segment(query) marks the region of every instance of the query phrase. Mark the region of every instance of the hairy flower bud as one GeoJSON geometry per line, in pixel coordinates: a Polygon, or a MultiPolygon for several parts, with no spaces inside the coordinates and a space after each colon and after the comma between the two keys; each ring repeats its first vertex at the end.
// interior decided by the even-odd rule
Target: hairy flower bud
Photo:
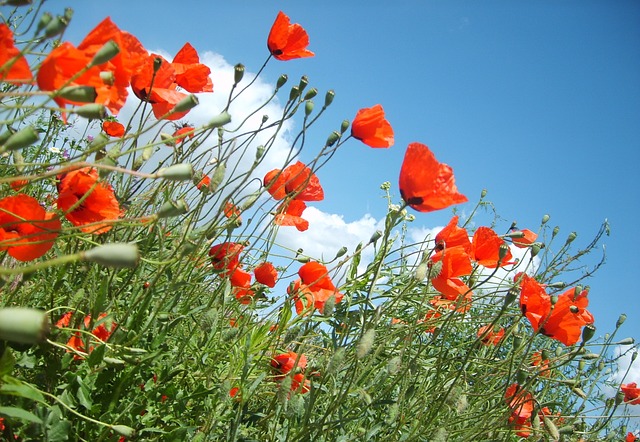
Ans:
{"type": "Polygon", "coordinates": [[[165,180],[172,181],[182,181],[191,180],[193,175],[193,169],[191,164],[187,163],[181,163],[164,168],[159,170],[156,174],[156,178],[161,178],[165,180]]]}
{"type": "Polygon", "coordinates": [[[582,335],[582,339],[583,343],[585,343],[592,339],[595,333],[596,329],[592,324],[588,324],[583,328],[582,335]]]}
{"type": "Polygon", "coordinates": [[[10,135],[8,138],[0,148],[0,152],[17,149],[21,149],[29,146],[33,144],[39,140],[39,135],[34,126],[26,126],[20,130],[10,135]]]}
{"type": "Polygon", "coordinates": [[[314,105],[313,101],[309,100],[310,101],[306,101],[305,106],[305,116],[307,117],[312,113],[314,106],[314,105]]]}
{"type": "Polygon", "coordinates": [[[162,205],[156,215],[160,218],[167,218],[182,215],[188,212],[189,208],[185,200],[180,198],[177,202],[172,200],[166,202],[162,205]]]}
{"type": "Polygon", "coordinates": [[[73,109],[73,113],[74,113],[80,116],[91,120],[96,119],[104,119],[108,115],[106,107],[104,105],[95,103],[90,103],[73,109]]]}
{"type": "Polygon", "coordinates": [[[89,86],[70,86],[62,88],[58,91],[57,95],[65,99],[81,103],[94,103],[97,97],[97,93],[95,87],[89,86]]]}
{"type": "Polygon", "coordinates": [[[181,113],[186,112],[190,110],[199,104],[199,100],[193,93],[180,100],[172,110],[171,113],[181,113]]]}
{"type": "Polygon", "coordinates": [[[356,356],[359,360],[363,358],[371,351],[375,338],[375,328],[371,328],[365,332],[361,339],[358,343],[356,349],[356,356]]]}
{"type": "Polygon", "coordinates": [[[329,136],[325,144],[327,146],[331,146],[337,142],[340,138],[340,134],[338,132],[334,131],[329,135],[329,136]]]}
{"type": "Polygon", "coordinates": [[[104,44],[102,48],[95,54],[91,62],[90,61],[90,66],[95,66],[100,65],[107,62],[116,56],[120,51],[119,47],[113,40],[109,40],[108,42],[104,44]]]}
{"type": "Polygon", "coordinates": [[[111,244],[105,244],[81,253],[82,259],[109,267],[120,268],[133,268],[137,266],[139,259],[139,251],[137,246],[133,244],[123,243],[113,243],[111,244]]]}
{"type": "Polygon", "coordinates": [[[4,340],[24,344],[35,344],[44,342],[50,330],[48,319],[45,311],[31,308],[17,307],[0,308],[0,340],[4,340]]]}

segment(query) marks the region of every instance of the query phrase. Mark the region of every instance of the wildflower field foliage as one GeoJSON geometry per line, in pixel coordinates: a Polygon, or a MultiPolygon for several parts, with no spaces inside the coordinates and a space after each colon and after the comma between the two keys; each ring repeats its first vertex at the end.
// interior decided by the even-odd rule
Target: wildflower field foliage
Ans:
{"type": "MultiPolygon", "coordinates": [[[[640,394],[634,383],[613,383],[611,376],[626,353],[638,354],[633,340],[615,336],[624,314],[610,333],[597,337],[586,282],[603,261],[587,267],[580,260],[595,252],[608,229],[606,223],[587,246],[575,246],[576,234],[563,235],[546,214],[538,226],[501,225],[497,216],[483,227],[478,220],[491,206],[484,192],[465,217],[457,213],[440,233],[412,243],[406,233],[416,218],[428,224],[428,213],[468,202],[456,185],[453,170],[422,142],[394,147],[394,133],[381,105],[369,103],[330,134],[315,133],[313,125],[335,100],[333,91],[318,92],[306,76],[292,82],[283,73],[265,102],[238,118],[233,103],[257,83],[258,75],[246,80],[244,65],[235,65],[231,90],[218,92],[215,72],[202,62],[196,49],[187,41],[172,59],[148,52],[142,42],[106,17],[78,44],[65,40],[64,30],[72,24],[72,10],[45,12],[50,3],[3,1],[0,40],[0,440],[192,440],[321,441],[376,440],[636,440],[627,425],[640,394]],[[311,256],[280,244],[277,232],[291,228],[303,236],[310,225],[304,210],[327,199],[319,177],[337,149],[354,144],[373,162],[378,148],[407,149],[397,183],[381,183],[387,213],[382,228],[353,249],[342,248],[334,257],[311,256]],[[186,120],[204,95],[227,93],[226,104],[199,125],[186,120]],[[291,120],[298,126],[282,164],[275,168],[264,166],[291,120]],[[261,116],[266,106],[277,100],[283,108],[279,117],[261,116]],[[134,103],[125,117],[124,103],[134,103]]],[[[265,65],[314,56],[307,31],[281,11],[266,38],[265,65]]]]}

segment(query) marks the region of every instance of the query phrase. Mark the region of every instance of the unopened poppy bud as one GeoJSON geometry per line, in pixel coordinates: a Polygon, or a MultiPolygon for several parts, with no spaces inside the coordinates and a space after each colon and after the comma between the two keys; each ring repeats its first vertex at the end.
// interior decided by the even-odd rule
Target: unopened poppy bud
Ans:
{"type": "Polygon", "coordinates": [[[549,221],[550,217],[548,214],[546,214],[542,217],[541,224],[543,225],[547,223],[549,221]]]}
{"type": "Polygon", "coordinates": [[[499,248],[499,262],[503,262],[502,261],[505,257],[509,251],[509,247],[506,243],[502,243],[499,248]]]}
{"type": "Polygon", "coordinates": [[[487,190],[485,189],[484,188],[481,192],[481,196],[480,197],[481,199],[485,198],[487,194],[487,190]]]}
{"type": "Polygon", "coordinates": [[[347,247],[343,246],[337,252],[335,256],[336,259],[341,257],[345,255],[346,254],[348,250],[347,247]]]}
{"type": "Polygon", "coordinates": [[[618,390],[618,391],[615,398],[615,405],[617,406],[621,404],[624,400],[624,398],[625,396],[623,391],[622,390],[618,390]]]}
{"type": "Polygon", "coordinates": [[[53,17],[49,12],[45,12],[41,17],[36,28],[35,36],[36,35],[38,35],[42,30],[46,28],[46,26],[50,23],[53,18],[53,17]]]}
{"type": "Polygon", "coordinates": [[[636,351],[635,350],[632,354],[631,358],[631,362],[633,362],[637,357],[638,356],[638,352],[636,351]]]}
{"type": "Polygon", "coordinates": [[[266,113],[264,116],[263,114],[262,120],[262,124],[266,123],[268,121],[269,117],[266,113]]]}
{"type": "Polygon", "coordinates": [[[21,149],[29,146],[33,144],[39,140],[39,135],[34,126],[27,126],[9,136],[0,149],[0,152],[10,150],[21,149]]]}
{"type": "Polygon", "coordinates": [[[239,84],[242,79],[244,75],[245,71],[245,67],[243,64],[239,63],[234,66],[234,84],[239,84]]]}
{"type": "Polygon", "coordinates": [[[598,371],[602,372],[605,368],[605,364],[604,360],[600,360],[598,364],[598,371]]]}
{"type": "Polygon", "coordinates": [[[294,259],[297,261],[301,263],[308,263],[310,260],[310,258],[306,256],[298,256],[294,259]]]}
{"type": "Polygon", "coordinates": [[[369,243],[374,243],[379,239],[381,238],[382,234],[383,233],[379,230],[376,230],[369,240],[369,243]]]}
{"type": "Polygon", "coordinates": [[[120,268],[133,268],[137,266],[139,259],[139,251],[137,246],[133,244],[123,243],[114,243],[110,244],[105,244],[81,253],[81,257],[85,260],[109,267],[120,268]]]}
{"type": "Polygon", "coordinates": [[[574,297],[576,297],[582,293],[583,289],[583,287],[579,285],[577,285],[574,289],[574,297]]]}
{"type": "Polygon", "coordinates": [[[566,287],[566,283],[561,281],[556,282],[552,283],[551,283],[546,286],[549,288],[556,288],[561,289],[565,287],[566,287]]]}
{"type": "Polygon", "coordinates": [[[573,305],[569,307],[570,312],[574,314],[577,314],[579,312],[579,308],[577,306],[573,305]]]}
{"type": "Polygon", "coordinates": [[[516,351],[521,345],[523,340],[521,336],[519,335],[514,335],[513,341],[514,347],[513,347],[516,351]]]}
{"type": "Polygon", "coordinates": [[[282,74],[278,79],[276,85],[276,89],[279,89],[287,83],[288,77],[286,74],[282,74]]]}
{"type": "Polygon", "coordinates": [[[541,352],[541,358],[544,362],[544,360],[549,360],[550,358],[549,350],[547,349],[543,349],[541,352]]]}
{"type": "Polygon", "coordinates": [[[175,146],[175,140],[173,136],[169,134],[162,132],[160,134],[160,138],[163,143],[168,146],[175,146]]]}
{"type": "Polygon", "coordinates": [[[113,72],[111,71],[101,71],[99,75],[104,84],[108,86],[113,86],[115,83],[115,76],[113,72]]]}
{"type": "Polygon", "coordinates": [[[581,354],[581,359],[588,360],[592,360],[597,359],[601,356],[599,354],[593,353],[586,353],[582,355],[581,354]]]}
{"type": "Polygon", "coordinates": [[[559,232],[560,229],[559,226],[555,226],[552,232],[552,238],[556,236],[559,232]]]}
{"type": "Polygon", "coordinates": [[[97,93],[95,88],[90,86],[70,86],[62,88],[57,95],[65,99],[81,103],[94,103],[97,97],[97,93]]]}
{"type": "Polygon", "coordinates": [[[442,261],[437,261],[439,262],[434,262],[430,264],[429,269],[429,279],[432,279],[438,277],[442,271],[443,265],[442,261]]]}
{"type": "Polygon", "coordinates": [[[416,268],[415,275],[414,275],[416,280],[418,281],[422,281],[426,278],[429,267],[427,263],[425,262],[421,262],[416,268]]]}
{"type": "Polygon", "coordinates": [[[51,19],[47,24],[45,28],[45,37],[50,38],[62,33],[66,28],[68,24],[65,19],[61,15],[51,19]]]}
{"type": "Polygon", "coordinates": [[[216,168],[211,178],[211,181],[209,185],[209,190],[214,193],[222,183],[224,179],[226,172],[226,163],[221,161],[216,168]]]}
{"type": "Polygon", "coordinates": [[[156,215],[160,218],[167,218],[182,215],[188,212],[189,208],[185,200],[180,198],[178,201],[173,201],[171,200],[166,202],[162,205],[156,215]]]}
{"type": "Polygon", "coordinates": [[[335,303],[336,299],[335,296],[330,296],[325,302],[322,312],[322,314],[326,317],[328,317],[332,315],[334,311],[335,307],[335,303]]]}
{"type": "Polygon", "coordinates": [[[305,102],[305,116],[307,116],[307,117],[312,113],[314,106],[314,105],[313,101],[309,101],[311,100],[305,102]]]}
{"type": "Polygon", "coordinates": [[[308,77],[305,75],[303,75],[300,80],[298,87],[300,93],[305,89],[308,84],[308,77]]]}
{"type": "Polygon", "coordinates": [[[550,298],[551,305],[553,306],[557,303],[558,299],[558,296],[556,295],[552,295],[550,298]]]}
{"type": "Polygon", "coordinates": [[[124,425],[112,425],[110,428],[117,433],[127,438],[133,438],[135,435],[135,430],[132,428],[128,426],[124,425]]]}
{"type": "Polygon", "coordinates": [[[304,100],[309,100],[313,98],[317,95],[318,91],[317,88],[310,88],[312,89],[308,90],[304,97],[304,100]]]}
{"type": "Polygon", "coordinates": [[[228,112],[224,111],[215,117],[209,122],[208,127],[213,128],[218,128],[223,126],[231,121],[231,116],[228,112]]]}
{"type": "Polygon", "coordinates": [[[505,308],[511,304],[517,299],[519,292],[519,288],[517,287],[512,287],[512,288],[508,290],[507,294],[505,296],[504,301],[503,308],[505,308]]]}
{"type": "Polygon", "coordinates": [[[346,119],[341,123],[340,133],[343,134],[346,132],[350,125],[350,121],[346,119]]]}
{"type": "Polygon", "coordinates": [[[588,324],[583,328],[582,335],[582,339],[583,343],[585,343],[592,339],[595,333],[596,329],[592,324],[588,324]]]}
{"type": "Polygon", "coordinates": [[[571,232],[568,236],[566,242],[566,244],[568,244],[572,242],[576,239],[577,235],[577,233],[575,232],[571,232]]]}
{"type": "Polygon", "coordinates": [[[542,248],[544,248],[544,244],[537,242],[531,245],[530,249],[532,257],[534,257],[538,255],[542,248]]]}
{"type": "Polygon", "coordinates": [[[571,425],[566,425],[564,426],[559,428],[558,431],[559,434],[573,434],[574,432],[574,427],[571,425]]]}
{"type": "Polygon", "coordinates": [[[618,328],[626,321],[627,317],[627,315],[623,313],[623,314],[620,315],[616,323],[616,328],[618,328]]]}
{"type": "Polygon", "coordinates": [[[199,104],[199,99],[194,95],[192,94],[187,96],[178,102],[171,112],[174,113],[181,113],[186,112],[192,109],[199,104]]]}
{"type": "Polygon", "coordinates": [[[329,136],[327,140],[325,145],[327,146],[331,146],[336,143],[339,139],[341,134],[335,131],[333,131],[329,136]]]}
{"type": "Polygon", "coordinates": [[[191,180],[193,175],[193,169],[191,164],[187,163],[181,163],[164,168],[159,170],[156,174],[156,178],[161,178],[165,180],[172,181],[182,181],[191,180]]]}
{"type": "Polygon", "coordinates": [[[300,90],[298,86],[293,86],[290,91],[289,100],[289,101],[293,101],[297,99],[299,96],[301,91],[300,90]]]}
{"type": "Polygon", "coordinates": [[[102,48],[97,52],[90,63],[90,66],[95,66],[100,65],[107,62],[116,56],[120,51],[119,47],[113,40],[109,40],[108,42],[104,44],[102,48]]]}
{"type": "Polygon", "coordinates": [[[371,328],[366,331],[357,345],[356,350],[356,356],[359,360],[363,358],[371,351],[375,338],[375,328],[371,328]]]}
{"type": "Polygon", "coordinates": [[[520,385],[522,385],[526,383],[527,378],[527,374],[526,372],[522,370],[518,370],[516,374],[516,382],[520,385]]]}
{"type": "Polygon", "coordinates": [[[80,116],[91,120],[96,119],[102,119],[106,118],[108,114],[105,106],[101,104],[91,103],[73,109],[73,113],[74,113],[80,116]]]}
{"type": "Polygon", "coordinates": [[[265,149],[263,145],[261,145],[256,148],[255,162],[259,162],[264,154],[265,149]]]}
{"type": "Polygon", "coordinates": [[[7,307],[5,308],[0,308],[0,340],[4,340],[22,344],[36,344],[44,342],[50,330],[48,319],[46,312],[41,310],[21,307],[7,307]]]}
{"type": "Polygon", "coordinates": [[[560,438],[560,434],[558,429],[554,422],[549,418],[545,415],[543,415],[543,420],[545,428],[547,429],[553,440],[559,440],[560,438]]]}
{"type": "Polygon", "coordinates": [[[560,357],[563,353],[563,351],[562,347],[558,346],[557,348],[556,346],[555,353],[556,357],[560,357]]]}
{"type": "Polygon", "coordinates": [[[335,97],[335,93],[334,90],[328,90],[325,95],[325,99],[324,106],[325,108],[331,105],[335,97]]]}

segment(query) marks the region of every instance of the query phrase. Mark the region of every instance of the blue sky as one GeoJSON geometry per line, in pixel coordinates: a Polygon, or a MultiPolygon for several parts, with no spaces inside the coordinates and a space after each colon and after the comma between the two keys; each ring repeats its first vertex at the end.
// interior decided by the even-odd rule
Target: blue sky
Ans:
{"type": "MultiPolygon", "coordinates": [[[[458,209],[468,214],[484,188],[502,220],[497,229],[502,232],[516,219],[520,227],[536,230],[544,213],[551,216],[550,224],[560,226],[562,238],[572,231],[578,232],[577,247],[586,245],[605,219],[609,220],[612,235],[605,239],[608,263],[590,282],[590,307],[600,334],[611,331],[620,312],[630,316],[619,337],[640,336],[640,323],[635,285],[640,264],[636,221],[639,217],[640,187],[636,168],[640,158],[640,1],[464,1],[442,2],[421,1],[319,2],[183,2],[151,0],[95,2],[66,1],[76,12],[66,38],[76,43],[107,14],[123,29],[135,34],[148,49],[175,53],[187,40],[200,52],[210,51],[222,55],[230,65],[240,62],[255,73],[267,57],[266,38],[279,9],[308,30],[314,58],[284,62],[272,61],[263,74],[264,82],[273,83],[285,71],[293,84],[305,73],[322,96],[327,89],[336,90],[336,101],[312,133],[320,147],[330,132],[338,128],[343,119],[352,119],[358,109],[381,103],[395,131],[396,144],[388,150],[373,150],[355,141],[348,143],[319,174],[328,198],[316,207],[325,213],[341,215],[346,224],[362,221],[366,213],[378,221],[387,210],[378,185],[389,180],[397,196],[397,177],[406,146],[415,141],[429,145],[439,160],[453,166],[459,190],[471,201],[458,209]]],[[[443,226],[450,219],[450,209],[435,213],[416,215],[415,227],[443,226]]],[[[310,144],[301,160],[310,159],[314,147],[310,144]]]]}

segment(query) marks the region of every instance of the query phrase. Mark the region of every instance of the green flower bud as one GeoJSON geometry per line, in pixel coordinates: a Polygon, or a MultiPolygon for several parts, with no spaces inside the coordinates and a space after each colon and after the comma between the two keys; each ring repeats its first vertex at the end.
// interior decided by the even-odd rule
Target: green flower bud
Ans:
{"type": "Polygon", "coordinates": [[[95,103],[91,103],[75,108],[72,112],[84,118],[91,119],[103,119],[107,117],[107,111],[105,105],[95,103]]]}
{"type": "Polygon", "coordinates": [[[123,425],[112,425],[110,428],[117,433],[128,438],[133,438],[135,435],[135,431],[133,428],[123,425]]]}
{"type": "Polygon", "coordinates": [[[626,320],[627,319],[627,315],[623,313],[623,314],[620,315],[616,323],[616,329],[620,327],[626,320]]]}
{"type": "Polygon", "coordinates": [[[520,291],[518,287],[514,287],[510,288],[505,296],[504,301],[503,308],[505,308],[514,302],[518,297],[520,291]]]}
{"type": "Polygon", "coordinates": [[[558,346],[557,348],[556,346],[555,353],[556,357],[560,357],[563,353],[563,351],[562,347],[558,346]]]}
{"type": "Polygon", "coordinates": [[[554,306],[556,305],[554,304],[556,304],[558,300],[558,296],[556,295],[552,295],[550,298],[551,305],[554,306]]]}
{"type": "Polygon", "coordinates": [[[340,258],[340,257],[344,256],[347,252],[348,251],[347,247],[343,246],[337,252],[334,259],[340,258]]]}
{"type": "Polygon", "coordinates": [[[17,7],[29,5],[32,3],[32,0],[6,0],[6,4],[12,6],[17,7]]]}
{"type": "Polygon", "coordinates": [[[278,79],[276,85],[276,89],[279,89],[287,83],[288,77],[286,74],[282,74],[278,79]]]}
{"type": "Polygon", "coordinates": [[[532,257],[534,257],[545,247],[543,243],[536,242],[531,245],[530,249],[532,257]]]}
{"type": "Polygon", "coordinates": [[[559,232],[560,229],[559,226],[555,226],[552,232],[552,238],[556,236],[559,232]]]}
{"type": "Polygon", "coordinates": [[[325,302],[324,307],[322,311],[323,316],[328,317],[332,315],[334,311],[336,298],[332,294],[325,302]]]}
{"type": "Polygon", "coordinates": [[[557,282],[551,283],[546,286],[549,288],[556,288],[561,289],[565,287],[566,287],[566,283],[561,281],[557,282]]]}
{"type": "Polygon", "coordinates": [[[165,180],[172,181],[182,181],[191,180],[193,175],[193,169],[191,164],[187,163],[181,163],[164,168],[159,170],[156,174],[156,178],[161,178],[165,180]]]}
{"type": "Polygon", "coordinates": [[[333,101],[335,97],[335,92],[332,90],[328,90],[325,95],[325,99],[324,106],[325,108],[332,104],[333,101]]]}
{"type": "Polygon", "coordinates": [[[264,124],[268,121],[269,117],[266,113],[264,116],[263,114],[262,120],[262,124],[264,124]]]}
{"type": "Polygon", "coordinates": [[[87,261],[97,263],[104,266],[118,268],[133,268],[137,266],[139,259],[139,251],[137,246],[133,244],[123,243],[113,243],[111,244],[105,244],[81,253],[81,258],[87,261]]]}
{"type": "Polygon", "coordinates": [[[305,75],[303,75],[300,80],[298,87],[300,93],[305,89],[308,84],[308,77],[305,75]]]}
{"type": "Polygon", "coordinates": [[[115,76],[113,72],[109,71],[103,71],[99,74],[101,79],[106,85],[113,86],[115,83],[115,76]]]}
{"type": "Polygon", "coordinates": [[[588,324],[583,328],[582,335],[582,342],[585,343],[592,339],[595,333],[596,329],[592,324],[588,324]]]}
{"type": "Polygon", "coordinates": [[[550,217],[548,214],[546,214],[542,217],[541,224],[543,225],[547,223],[549,221],[550,217]]]}
{"type": "Polygon", "coordinates": [[[313,98],[317,95],[318,91],[316,88],[310,88],[312,89],[308,90],[303,99],[305,100],[309,100],[313,98]]]}
{"type": "Polygon", "coordinates": [[[566,242],[566,244],[568,244],[572,242],[576,239],[577,235],[577,233],[575,232],[571,232],[568,236],[566,242]]]}
{"type": "Polygon", "coordinates": [[[218,128],[223,126],[231,121],[231,116],[228,112],[224,111],[215,117],[208,123],[208,127],[213,128],[218,128]]]}
{"type": "Polygon", "coordinates": [[[518,370],[516,374],[516,382],[520,385],[522,385],[526,383],[527,377],[527,373],[523,370],[518,370]]]}
{"type": "Polygon", "coordinates": [[[51,21],[52,21],[53,17],[49,12],[45,12],[41,17],[36,28],[36,30],[35,35],[39,35],[41,31],[46,28],[51,21]]]}
{"type": "Polygon", "coordinates": [[[45,37],[50,38],[60,34],[66,29],[68,23],[62,16],[58,16],[51,19],[47,24],[45,28],[45,37]]]}
{"type": "Polygon", "coordinates": [[[485,189],[484,188],[481,192],[481,196],[480,197],[481,199],[485,198],[487,194],[487,190],[485,189]]]}
{"type": "Polygon", "coordinates": [[[119,47],[113,40],[109,40],[95,55],[90,63],[90,66],[95,66],[103,64],[107,62],[116,56],[120,51],[119,47]]]}
{"type": "Polygon", "coordinates": [[[623,392],[620,390],[618,390],[615,399],[615,405],[618,406],[624,401],[624,396],[625,398],[624,392],[623,392]]]}
{"type": "Polygon", "coordinates": [[[442,270],[443,265],[442,261],[438,261],[430,264],[429,268],[429,272],[428,274],[430,280],[439,276],[442,270]]]}
{"type": "Polygon", "coordinates": [[[312,113],[314,106],[314,105],[313,101],[309,101],[311,100],[305,102],[305,116],[307,117],[312,113]]]}
{"type": "Polygon", "coordinates": [[[375,340],[375,328],[371,328],[365,332],[361,339],[358,343],[356,347],[356,358],[360,359],[364,358],[371,350],[375,340]]]}
{"type": "Polygon", "coordinates": [[[337,142],[340,138],[340,134],[338,132],[334,131],[329,135],[325,145],[327,146],[331,146],[337,142]]]}
{"type": "Polygon", "coordinates": [[[417,281],[422,281],[426,278],[428,270],[429,270],[428,264],[425,262],[420,262],[416,268],[414,276],[417,281]]]}
{"type": "Polygon", "coordinates": [[[379,230],[376,230],[369,240],[369,243],[374,243],[379,239],[381,238],[382,234],[383,233],[379,230]]]}
{"type": "Polygon", "coordinates": [[[34,126],[27,126],[9,136],[0,149],[0,152],[10,150],[21,149],[29,146],[33,144],[39,140],[39,135],[34,126]]]}
{"type": "Polygon", "coordinates": [[[176,105],[172,110],[171,113],[182,113],[188,111],[192,109],[199,104],[199,100],[195,95],[191,94],[184,98],[179,102],[176,105]]]}
{"type": "Polygon", "coordinates": [[[265,149],[263,145],[261,145],[256,148],[255,162],[259,162],[263,156],[264,154],[265,149]]]}
{"type": "Polygon", "coordinates": [[[167,218],[182,215],[188,212],[189,208],[185,200],[180,198],[178,201],[173,201],[171,200],[166,202],[162,205],[156,215],[160,218],[167,218]]]}
{"type": "Polygon", "coordinates": [[[341,124],[340,133],[343,134],[346,132],[350,125],[350,121],[345,119],[341,124]]]}
{"type": "Polygon", "coordinates": [[[293,101],[297,99],[300,95],[301,92],[298,86],[293,86],[290,91],[289,100],[289,101],[293,101]]]}
{"type": "Polygon", "coordinates": [[[509,251],[509,247],[506,243],[502,243],[499,248],[499,262],[501,263],[509,251]]]}
{"type": "Polygon", "coordinates": [[[18,307],[8,307],[4,308],[0,308],[0,340],[4,340],[22,344],[37,344],[45,341],[50,329],[48,318],[45,311],[30,308],[18,307]]]}
{"type": "Polygon", "coordinates": [[[97,97],[97,93],[95,88],[90,86],[69,86],[61,89],[57,94],[59,96],[65,99],[81,103],[94,103],[97,97]]]}
{"type": "Polygon", "coordinates": [[[245,71],[245,67],[243,64],[239,63],[234,66],[234,84],[236,84],[240,83],[244,75],[245,71]]]}

